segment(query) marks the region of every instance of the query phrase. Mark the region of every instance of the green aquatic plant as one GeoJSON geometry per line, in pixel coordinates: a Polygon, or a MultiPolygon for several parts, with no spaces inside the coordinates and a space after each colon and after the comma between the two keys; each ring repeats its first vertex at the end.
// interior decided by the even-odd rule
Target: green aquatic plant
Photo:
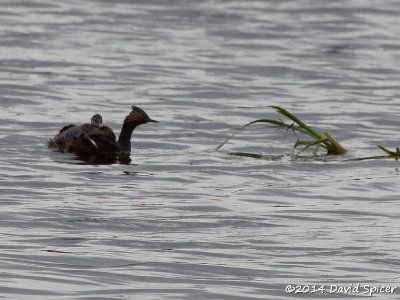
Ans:
{"type": "Polygon", "coordinates": [[[268,123],[272,124],[291,130],[296,134],[297,140],[294,145],[291,153],[293,157],[297,156],[303,151],[315,145],[314,155],[316,155],[320,147],[327,149],[327,154],[335,155],[344,154],[346,151],[337,141],[324,130],[322,130],[321,134],[318,133],[299,119],[292,114],[286,110],[278,106],[269,106],[274,109],[280,114],[292,121],[292,123],[286,123],[281,120],[263,119],[255,120],[246,124],[240,128],[229,137],[216,148],[219,149],[222,147],[239,132],[249,126],[253,124],[260,123],[268,123]],[[295,132],[299,132],[312,138],[312,140],[300,140],[295,132]],[[305,146],[295,155],[295,149],[299,146],[305,146]]]}
{"type": "Polygon", "coordinates": [[[382,155],[366,157],[356,158],[352,158],[344,160],[343,161],[343,162],[356,161],[367,160],[386,159],[394,159],[397,161],[400,157],[400,150],[397,146],[395,151],[391,151],[381,146],[377,145],[377,147],[381,149],[382,151],[386,153],[386,155],[382,155]]]}
{"type": "Polygon", "coordinates": [[[389,154],[384,158],[393,158],[397,160],[400,158],[400,151],[399,146],[398,148],[397,146],[395,151],[391,151],[381,146],[377,145],[378,149],[379,148],[387,154],[389,154]]]}
{"type": "Polygon", "coordinates": [[[267,155],[257,154],[245,152],[231,152],[227,154],[234,156],[247,157],[259,159],[269,160],[274,161],[280,160],[285,156],[283,155],[267,155]]]}

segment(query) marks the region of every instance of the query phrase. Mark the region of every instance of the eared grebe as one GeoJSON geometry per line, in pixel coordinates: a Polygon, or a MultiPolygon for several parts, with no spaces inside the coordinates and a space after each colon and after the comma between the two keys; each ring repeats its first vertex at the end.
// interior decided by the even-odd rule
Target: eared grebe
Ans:
{"type": "Polygon", "coordinates": [[[101,127],[103,122],[102,117],[100,114],[96,114],[92,116],[91,120],[91,124],[85,124],[81,126],[81,128],[84,132],[88,132],[95,129],[101,127]]]}
{"type": "MultiPolygon", "coordinates": [[[[71,134],[64,134],[62,146],[58,144],[56,146],[65,149],[69,152],[72,152],[84,156],[90,156],[103,153],[113,153],[124,156],[129,156],[131,152],[131,145],[130,141],[133,130],[138,126],[150,122],[159,122],[149,118],[149,117],[143,110],[136,106],[132,106],[132,110],[129,115],[125,118],[118,140],[116,140],[115,134],[109,127],[105,126],[97,127],[88,131],[81,130],[79,131],[75,131],[71,134]]],[[[54,139],[57,142],[57,138],[67,126],[66,125],[54,139]]],[[[73,126],[71,129],[75,130],[73,126]]],[[[70,130],[68,127],[66,130],[70,130]]]]}

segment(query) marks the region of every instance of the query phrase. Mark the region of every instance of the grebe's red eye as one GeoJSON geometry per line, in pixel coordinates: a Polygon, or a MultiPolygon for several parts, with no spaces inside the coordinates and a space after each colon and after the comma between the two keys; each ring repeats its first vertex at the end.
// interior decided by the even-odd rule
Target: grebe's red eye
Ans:
{"type": "Polygon", "coordinates": [[[139,118],[142,119],[145,117],[142,115],[140,115],[139,118]]]}

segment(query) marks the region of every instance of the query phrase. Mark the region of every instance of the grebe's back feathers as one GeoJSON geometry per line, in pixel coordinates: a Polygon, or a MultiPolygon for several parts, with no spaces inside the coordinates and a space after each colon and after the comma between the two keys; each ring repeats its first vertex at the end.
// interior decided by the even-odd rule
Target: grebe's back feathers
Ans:
{"type": "Polygon", "coordinates": [[[51,147],[58,147],[64,149],[71,147],[75,140],[80,134],[89,132],[98,128],[102,125],[102,116],[99,114],[94,114],[91,119],[91,124],[84,124],[81,126],[77,126],[73,124],[68,125],[63,127],[55,137],[49,141],[48,146],[51,147]]]}

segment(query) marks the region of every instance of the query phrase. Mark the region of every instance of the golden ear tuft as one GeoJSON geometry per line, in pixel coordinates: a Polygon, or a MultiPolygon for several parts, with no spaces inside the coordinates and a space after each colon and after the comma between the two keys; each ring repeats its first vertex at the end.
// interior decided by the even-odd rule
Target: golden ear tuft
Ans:
{"type": "Polygon", "coordinates": [[[139,112],[135,111],[131,111],[131,113],[126,117],[125,121],[130,122],[134,121],[140,118],[141,114],[139,112]]]}
{"type": "Polygon", "coordinates": [[[140,108],[136,106],[132,106],[132,111],[126,116],[125,121],[126,122],[131,122],[135,121],[148,119],[148,117],[146,113],[140,108]]]}

